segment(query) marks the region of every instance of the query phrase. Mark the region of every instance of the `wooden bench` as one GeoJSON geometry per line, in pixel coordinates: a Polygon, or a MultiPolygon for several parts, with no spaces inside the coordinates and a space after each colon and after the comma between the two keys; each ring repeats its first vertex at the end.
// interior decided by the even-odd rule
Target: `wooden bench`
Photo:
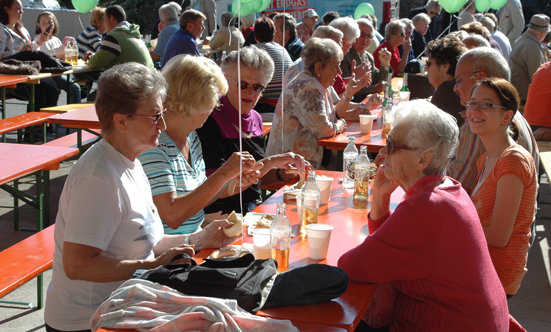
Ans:
{"type": "Polygon", "coordinates": [[[53,263],[53,254],[55,249],[54,234],[55,224],[6,249],[0,253],[0,263],[2,267],[0,270],[0,299],[36,277],[37,279],[37,304],[35,307],[32,303],[22,302],[0,301],[0,303],[20,305],[25,305],[32,309],[41,309],[43,306],[43,278],[42,273],[51,268],[53,263]]]}
{"type": "MultiPolygon", "coordinates": [[[[0,133],[3,137],[3,142],[6,142],[6,138],[5,134],[10,132],[17,131],[33,126],[42,125],[43,127],[43,140],[46,141],[46,123],[48,119],[52,114],[50,113],[34,112],[27,113],[4,119],[0,120],[0,133]]],[[[18,142],[22,141],[21,140],[21,134],[19,131],[18,136],[18,142]]],[[[34,140],[34,137],[31,138],[34,140]]]]}
{"type": "Polygon", "coordinates": [[[48,146],[66,147],[79,148],[79,157],[84,151],[84,149],[99,140],[101,134],[101,130],[93,129],[89,131],[78,129],[78,131],[61,137],[51,141],[43,144],[43,145],[48,146]]]}

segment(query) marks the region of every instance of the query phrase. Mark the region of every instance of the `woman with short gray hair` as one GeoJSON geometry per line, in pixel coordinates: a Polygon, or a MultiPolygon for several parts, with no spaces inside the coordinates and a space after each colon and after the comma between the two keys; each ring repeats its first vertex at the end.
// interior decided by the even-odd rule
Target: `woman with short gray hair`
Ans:
{"type": "MultiPolygon", "coordinates": [[[[272,130],[266,150],[266,155],[273,155],[290,151],[301,154],[310,162],[315,169],[328,168],[335,168],[336,164],[330,152],[324,152],[324,148],[317,145],[317,139],[337,136],[346,130],[346,120],[338,118],[337,109],[333,100],[333,96],[329,89],[333,84],[336,76],[341,73],[340,66],[343,56],[342,50],[337,43],[329,39],[311,38],[303,48],[302,57],[304,64],[304,70],[287,85],[278,102],[274,116],[272,130]]],[[[354,94],[367,84],[367,80],[360,84],[353,78],[349,82],[339,105],[345,110],[354,94]]]]}
{"type": "Polygon", "coordinates": [[[222,14],[221,19],[222,28],[218,30],[214,31],[212,38],[210,42],[210,46],[212,50],[219,50],[228,53],[236,50],[243,45],[245,40],[240,30],[233,25],[234,21],[234,14],[230,12],[226,12],[222,14]]]}
{"type": "MultiPolygon", "coordinates": [[[[258,176],[262,179],[262,185],[292,179],[295,175],[286,174],[285,170],[294,167],[303,173],[305,166],[305,161],[300,155],[293,153],[286,153],[266,158],[264,151],[265,139],[262,131],[263,123],[261,116],[254,108],[267,84],[271,81],[274,70],[274,63],[268,52],[253,46],[232,52],[223,60],[221,68],[229,85],[227,95],[219,97],[219,104],[207,119],[202,128],[197,130],[203,149],[203,155],[207,177],[218,169],[231,157],[232,153],[240,151],[240,136],[242,144],[243,151],[250,153],[258,161],[255,168],[259,172],[258,176]]],[[[239,195],[235,195],[217,200],[205,209],[206,213],[241,211],[239,195]]],[[[251,211],[261,202],[260,188],[258,183],[246,188],[242,193],[244,213],[251,211]]]]}
{"type": "MultiPolygon", "coordinates": [[[[400,66],[401,62],[404,61],[407,63],[407,56],[411,47],[411,43],[409,43],[409,48],[405,45],[406,37],[405,25],[401,20],[396,20],[388,23],[385,28],[385,41],[381,43],[374,53],[375,54],[379,54],[379,52],[386,50],[392,54],[390,65],[395,75],[402,72],[406,65],[400,66]],[[401,58],[399,48],[397,47],[404,44],[404,56],[401,58]]],[[[375,65],[378,69],[382,66],[377,56],[374,56],[375,65]]]]}
{"type": "Polygon", "coordinates": [[[379,283],[381,300],[394,292],[390,331],[403,330],[404,326],[416,331],[470,331],[479,330],[496,332],[507,330],[509,325],[508,307],[504,292],[489,254],[475,206],[459,182],[445,175],[449,161],[454,156],[458,142],[458,130],[453,117],[424,100],[401,103],[396,112],[396,123],[386,140],[386,146],[379,152],[384,161],[373,180],[371,208],[368,218],[369,235],[362,244],[341,256],[337,264],[348,273],[350,279],[358,282],[379,283]],[[391,213],[390,196],[398,186],[406,193],[401,203],[391,213]]]}
{"type": "Polygon", "coordinates": [[[335,28],[339,30],[343,33],[342,48],[343,54],[346,54],[352,46],[355,41],[360,35],[360,30],[358,25],[355,20],[351,17],[342,17],[334,19],[334,20],[328,25],[335,28]]]}

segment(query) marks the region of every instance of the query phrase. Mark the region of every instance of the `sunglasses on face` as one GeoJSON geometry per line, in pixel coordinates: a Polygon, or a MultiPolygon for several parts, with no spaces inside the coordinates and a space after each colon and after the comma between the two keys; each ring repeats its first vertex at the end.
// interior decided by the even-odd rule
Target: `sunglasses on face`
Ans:
{"type": "Polygon", "coordinates": [[[416,150],[416,148],[414,148],[404,145],[397,144],[387,137],[386,142],[386,147],[388,155],[391,155],[394,151],[395,150],[401,149],[408,150],[416,150]]]}
{"type": "Polygon", "coordinates": [[[479,108],[483,109],[496,108],[500,108],[507,109],[506,107],[502,106],[500,106],[485,102],[477,102],[473,100],[469,100],[471,101],[467,101],[466,100],[465,105],[470,109],[474,108],[478,103],[479,108]]]}
{"type": "Polygon", "coordinates": [[[164,110],[152,117],[135,113],[129,113],[129,114],[140,117],[147,118],[153,121],[153,125],[154,123],[155,125],[159,122],[162,117],[163,119],[167,111],[165,108],[164,110]]]}
{"type": "Polygon", "coordinates": [[[429,13],[432,15],[436,15],[438,13],[436,12],[430,11],[429,13]]]}
{"type": "MultiPolygon", "coordinates": [[[[243,90],[247,90],[250,86],[254,92],[260,93],[265,90],[266,87],[262,85],[258,84],[249,84],[249,83],[245,81],[241,81],[240,85],[240,89],[243,90]]],[[[236,84],[238,83],[232,78],[233,82],[236,84]]]]}

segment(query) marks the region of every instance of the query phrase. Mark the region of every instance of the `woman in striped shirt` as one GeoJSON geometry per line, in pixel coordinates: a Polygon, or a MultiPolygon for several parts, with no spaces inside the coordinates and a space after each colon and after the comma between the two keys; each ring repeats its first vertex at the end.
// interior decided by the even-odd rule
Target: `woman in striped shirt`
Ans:
{"type": "Polygon", "coordinates": [[[491,258],[497,273],[508,297],[514,295],[520,286],[523,276],[527,270],[526,265],[531,234],[530,227],[533,221],[537,189],[537,173],[532,155],[515,141],[518,131],[513,120],[514,114],[518,108],[520,99],[517,91],[507,80],[499,78],[489,78],[476,83],[471,90],[471,99],[466,102],[467,110],[467,119],[473,133],[479,136],[486,150],[477,163],[479,174],[478,182],[471,196],[478,213],[488,245],[491,258]]]}

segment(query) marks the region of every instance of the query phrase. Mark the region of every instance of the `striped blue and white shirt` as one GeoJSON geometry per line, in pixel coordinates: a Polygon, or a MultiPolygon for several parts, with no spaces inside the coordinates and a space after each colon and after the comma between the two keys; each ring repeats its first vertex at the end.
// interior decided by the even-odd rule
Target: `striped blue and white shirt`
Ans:
{"type": "Polygon", "coordinates": [[[101,44],[103,39],[101,34],[100,34],[98,29],[92,26],[88,26],[77,38],[77,44],[79,51],[79,58],[83,58],[86,52],[89,51],[93,53],[97,51],[101,44]]]}
{"type": "MultiPolygon", "coordinates": [[[[153,196],[166,193],[175,192],[180,196],[194,190],[198,187],[207,179],[200,140],[196,132],[194,131],[186,136],[190,146],[190,154],[191,166],[186,160],[170,137],[163,131],[159,138],[159,145],[143,153],[138,157],[149,180],[153,196]]],[[[205,215],[203,210],[190,219],[185,221],[176,229],[171,228],[163,222],[163,225],[165,234],[186,234],[196,232],[200,227],[204,220],[205,215]]]]}

